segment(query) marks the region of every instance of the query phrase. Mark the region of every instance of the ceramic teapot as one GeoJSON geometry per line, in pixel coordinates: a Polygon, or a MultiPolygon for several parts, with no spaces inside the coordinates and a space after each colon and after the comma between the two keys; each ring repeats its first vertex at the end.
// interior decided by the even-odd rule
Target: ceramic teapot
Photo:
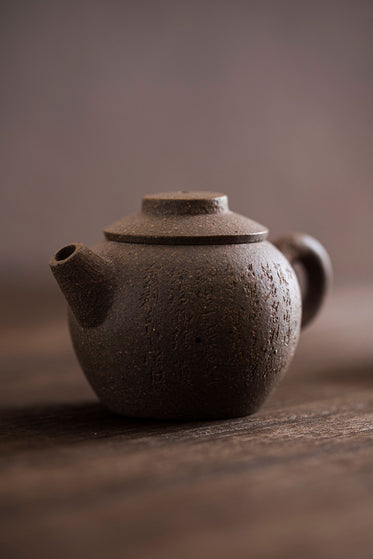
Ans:
{"type": "Polygon", "coordinates": [[[105,239],[92,250],[79,243],[68,245],[60,249],[50,261],[52,271],[67,300],[70,332],[78,359],[92,387],[105,406],[115,412],[131,417],[165,419],[199,419],[239,417],[255,412],[287,369],[295,351],[301,329],[313,319],[323,302],[331,277],[330,259],[321,244],[311,236],[291,233],[272,244],[267,240],[268,229],[254,221],[229,210],[226,194],[206,192],[178,191],[148,195],[143,198],[141,212],[124,218],[105,229],[105,239]],[[302,269],[305,278],[303,294],[293,266],[296,262],[302,269]]]}

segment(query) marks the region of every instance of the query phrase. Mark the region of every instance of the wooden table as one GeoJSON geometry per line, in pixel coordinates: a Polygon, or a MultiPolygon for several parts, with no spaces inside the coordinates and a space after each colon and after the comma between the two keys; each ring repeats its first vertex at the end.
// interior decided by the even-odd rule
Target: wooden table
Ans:
{"type": "Polygon", "coordinates": [[[304,333],[289,375],[257,415],[241,419],[193,423],[134,421],[112,415],[102,410],[76,363],[66,328],[63,303],[56,289],[52,294],[44,290],[2,290],[1,373],[0,549],[2,558],[64,557],[169,559],[197,558],[373,558],[373,289],[368,287],[336,291],[318,321],[304,333]]]}

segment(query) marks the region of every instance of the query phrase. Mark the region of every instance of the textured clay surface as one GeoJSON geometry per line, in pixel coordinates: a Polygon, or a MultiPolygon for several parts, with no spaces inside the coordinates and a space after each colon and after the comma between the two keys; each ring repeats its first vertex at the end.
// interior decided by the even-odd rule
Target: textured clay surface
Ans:
{"type": "Polygon", "coordinates": [[[177,246],[118,243],[105,241],[96,247],[95,252],[113,262],[116,269],[116,285],[113,304],[103,324],[92,328],[83,328],[71,312],[69,319],[73,343],[81,365],[91,385],[104,404],[111,410],[128,416],[182,419],[231,417],[245,415],[256,411],[289,365],[298,340],[301,320],[301,304],[299,287],[294,271],[283,255],[269,242],[229,245],[177,246]]]}

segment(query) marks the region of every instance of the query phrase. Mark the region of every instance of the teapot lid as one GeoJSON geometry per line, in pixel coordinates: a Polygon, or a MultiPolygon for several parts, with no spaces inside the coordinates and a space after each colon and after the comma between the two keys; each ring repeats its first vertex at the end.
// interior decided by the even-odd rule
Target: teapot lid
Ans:
{"type": "Polygon", "coordinates": [[[141,212],[127,216],[106,228],[104,232],[107,239],[112,241],[132,243],[157,244],[225,244],[257,242],[266,239],[268,232],[267,228],[254,221],[229,210],[227,196],[221,193],[198,191],[174,191],[147,195],[143,197],[141,212]]]}

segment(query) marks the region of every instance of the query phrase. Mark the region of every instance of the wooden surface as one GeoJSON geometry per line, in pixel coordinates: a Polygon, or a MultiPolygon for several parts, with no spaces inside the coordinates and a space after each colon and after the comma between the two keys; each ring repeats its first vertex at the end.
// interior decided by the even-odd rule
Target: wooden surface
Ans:
{"type": "Polygon", "coordinates": [[[2,558],[66,557],[147,558],[151,559],[281,557],[372,558],[373,548],[373,288],[358,288],[336,291],[320,318],[304,333],[294,363],[283,382],[259,413],[248,418],[200,423],[167,423],[126,420],[103,411],[89,388],[75,360],[67,332],[62,298],[44,291],[3,290],[1,320],[1,374],[0,549],[2,558]]]}

